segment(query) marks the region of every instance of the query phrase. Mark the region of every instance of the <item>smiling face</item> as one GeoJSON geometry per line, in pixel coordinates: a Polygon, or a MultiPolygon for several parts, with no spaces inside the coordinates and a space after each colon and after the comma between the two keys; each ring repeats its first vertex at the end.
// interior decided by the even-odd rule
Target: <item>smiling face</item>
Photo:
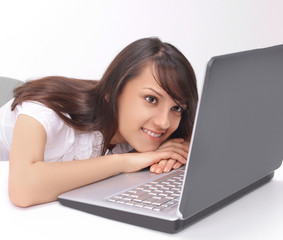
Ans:
{"type": "Polygon", "coordinates": [[[155,79],[153,75],[150,67],[145,67],[141,74],[127,83],[118,99],[118,129],[111,141],[111,144],[128,143],[139,152],[153,151],[157,149],[161,143],[165,141],[178,127],[181,119],[182,111],[186,106],[178,105],[158,83],[155,79]]]}

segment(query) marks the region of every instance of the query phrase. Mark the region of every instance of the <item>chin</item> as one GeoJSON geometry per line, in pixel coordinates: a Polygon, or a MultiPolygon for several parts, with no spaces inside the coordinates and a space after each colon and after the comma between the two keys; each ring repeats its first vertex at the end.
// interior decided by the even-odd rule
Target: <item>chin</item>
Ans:
{"type": "Polygon", "coordinates": [[[138,147],[140,146],[134,147],[137,152],[142,152],[140,153],[145,152],[147,152],[154,151],[158,149],[159,145],[157,146],[147,146],[149,147],[144,146],[138,147]]]}

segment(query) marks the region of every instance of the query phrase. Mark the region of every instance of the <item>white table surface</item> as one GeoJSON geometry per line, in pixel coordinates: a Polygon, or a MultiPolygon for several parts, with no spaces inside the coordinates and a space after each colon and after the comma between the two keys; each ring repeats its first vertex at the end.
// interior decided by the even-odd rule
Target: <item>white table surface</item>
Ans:
{"type": "Polygon", "coordinates": [[[167,234],[103,218],[62,206],[58,202],[54,202],[37,206],[26,208],[22,208],[16,207],[10,203],[7,192],[8,176],[8,162],[0,162],[0,239],[10,240],[19,239],[39,240],[44,239],[52,240],[61,239],[79,239],[83,240],[90,239],[122,239],[141,240],[152,239],[156,240],[177,239],[182,239],[187,240],[191,239],[226,240],[258,240],[262,239],[267,240],[283,240],[283,167],[279,168],[275,173],[274,178],[268,183],[258,189],[212,214],[202,220],[175,234],[167,234]]]}

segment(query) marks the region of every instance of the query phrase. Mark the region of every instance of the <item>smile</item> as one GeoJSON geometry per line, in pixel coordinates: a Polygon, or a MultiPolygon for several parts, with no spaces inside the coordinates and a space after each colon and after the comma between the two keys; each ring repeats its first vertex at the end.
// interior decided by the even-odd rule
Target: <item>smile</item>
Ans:
{"type": "Polygon", "coordinates": [[[164,133],[155,133],[151,131],[144,128],[142,128],[143,132],[147,133],[149,136],[157,138],[162,137],[160,136],[164,133]]]}

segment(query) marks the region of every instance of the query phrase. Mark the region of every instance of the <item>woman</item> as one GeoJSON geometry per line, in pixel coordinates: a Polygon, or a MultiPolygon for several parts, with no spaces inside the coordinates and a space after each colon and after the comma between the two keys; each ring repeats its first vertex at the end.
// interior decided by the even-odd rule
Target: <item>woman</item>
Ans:
{"type": "Polygon", "coordinates": [[[161,42],[158,38],[146,38],[135,41],[120,52],[110,65],[100,81],[92,81],[72,79],[60,77],[48,77],[26,83],[14,91],[14,99],[5,105],[0,111],[2,134],[0,138],[1,149],[6,148],[9,155],[10,166],[9,171],[9,198],[15,205],[24,207],[56,200],[59,194],[106,178],[124,172],[133,172],[150,166],[150,171],[156,173],[167,172],[172,169],[176,169],[186,162],[189,140],[191,135],[198,96],[195,75],[190,64],[180,51],[170,44],[161,42]]]}

